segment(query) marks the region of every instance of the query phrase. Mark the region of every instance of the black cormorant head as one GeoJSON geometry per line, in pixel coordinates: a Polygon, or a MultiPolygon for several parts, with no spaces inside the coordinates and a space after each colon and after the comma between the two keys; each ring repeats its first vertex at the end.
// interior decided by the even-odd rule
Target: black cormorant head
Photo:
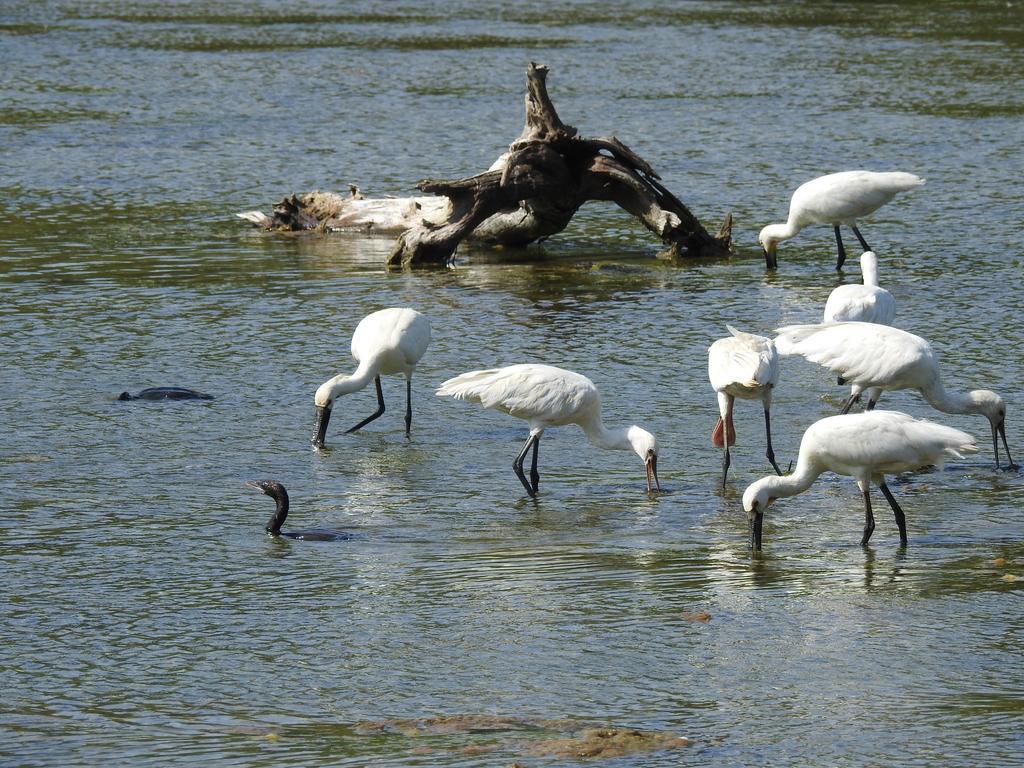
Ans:
{"type": "Polygon", "coordinates": [[[276,511],[265,527],[266,531],[274,535],[278,534],[288,514],[289,504],[289,499],[286,489],[280,482],[273,480],[265,480],[261,481],[247,481],[246,485],[256,488],[277,501],[276,511]]]}

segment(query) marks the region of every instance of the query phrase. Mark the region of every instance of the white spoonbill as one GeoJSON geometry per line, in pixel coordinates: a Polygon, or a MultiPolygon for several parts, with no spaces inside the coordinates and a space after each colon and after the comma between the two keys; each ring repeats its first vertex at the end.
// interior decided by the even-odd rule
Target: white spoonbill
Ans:
{"type": "Polygon", "coordinates": [[[847,284],[836,287],[830,294],[827,300],[823,315],[823,322],[856,321],[888,325],[892,325],[895,318],[896,306],[894,298],[890,292],[879,286],[877,255],[872,251],[864,251],[860,257],[862,284],[847,284]]]}
{"type": "MultiPolygon", "coordinates": [[[[896,312],[895,300],[892,294],[878,285],[878,274],[877,257],[873,251],[863,251],[860,260],[863,284],[840,285],[832,291],[826,303],[822,322],[855,321],[892,325],[896,312]]],[[[882,390],[873,389],[868,393],[869,401],[877,402],[882,390]]]]}
{"type": "Polygon", "coordinates": [[[840,232],[841,224],[851,228],[864,250],[871,250],[857,227],[857,220],[871,213],[892,199],[897,193],[913,189],[924,184],[924,180],[913,174],[902,172],[876,172],[857,170],[830,174],[813,179],[799,186],[792,195],[787,222],[783,224],[771,224],[763,228],[759,235],[759,242],[763,248],[768,269],[777,269],[776,248],[778,242],[795,237],[803,228],[815,224],[825,224],[833,227],[838,249],[837,270],[842,268],[846,256],[840,232]]]}
{"type": "Polygon", "coordinates": [[[868,412],[827,417],[814,423],[806,430],[802,439],[795,471],[791,475],[763,477],[748,486],[743,495],[743,506],[750,524],[752,549],[761,550],[763,515],[768,506],[778,498],[796,495],[808,489],[819,475],[827,471],[855,478],[863,496],[865,507],[865,523],[861,545],[867,545],[875,526],[869,491],[871,481],[879,487],[893,510],[903,546],[907,543],[905,515],[885,483],[885,475],[915,470],[926,465],[941,465],[944,459],[977,452],[976,440],[968,434],[950,427],[915,418],[900,412],[879,410],[868,412]]]}
{"type": "Polygon", "coordinates": [[[536,496],[539,484],[538,461],[538,445],[546,427],[577,424],[592,444],[605,449],[634,450],[646,466],[648,493],[661,488],[657,475],[658,446],[654,435],[637,426],[608,429],[602,423],[600,393],[592,381],[583,375],[554,366],[539,364],[520,364],[499,368],[468,372],[444,382],[435,393],[478,403],[484,407],[502,412],[527,421],[530,426],[529,438],[513,463],[514,470],[530,497],[536,496]],[[523,470],[523,460],[533,447],[531,474],[529,481],[523,470]]]}
{"type": "MultiPolygon", "coordinates": [[[[841,322],[816,325],[795,325],[776,329],[775,345],[782,356],[799,355],[812,362],[820,364],[839,376],[842,382],[851,384],[851,394],[844,405],[842,413],[847,413],[864,389],[890,390],[915,389],[936,409],[951,414],[982,414],[989,420],[997,468],[999,464],[997,434],[1001,436],[1010,468],[1016,467],[1010,454],[1005,433],[1006,404],[997,393],[987,390],[976,390],[965,393],[948,392],[943,386],[936,355],[926,340],[909,332],[883,325],[859,322],[841,322]]],[[[873,409],[877,401],[869,400],[867,410],[873,409]]]]}
{"type": "Polygon", "coordinates": [[[720,415],[712,434],[712,444],[724,448],[722,483],[724,488],[730,463],[730,445],[735,444],[735,433],[732,415],[735,398],[763,401],[767,447],[766,457],[779,475],[783,474],[776,462],[771,440],[770,409],[773,391],[779,377],[779,357],[771,338],[742,332],[727,324],[731,336],[716,340],[708,349],[708,372],[710,383],[717,393],[720,415]]]}
{"type": "Polygon", "coordinates": [[[315,392],[316,420],[313,445],[322,449],[334,402],[337,397],[365,388],[371,380],[375,383],[379,409],[373,414],[349,429],[345,433],[354,432],[385,413],[380,375],[405,374],[407,387],[406,436],[410,433],[412,416],[411,401],[411,378],[416,365],[427,349],[431,336],[430,323],[426,316],[410,308],[389,308],[370,313],[359,322],[352,337],[351,354],[359,365],[351,375],[340,374],[323,383],[315,392]]]}

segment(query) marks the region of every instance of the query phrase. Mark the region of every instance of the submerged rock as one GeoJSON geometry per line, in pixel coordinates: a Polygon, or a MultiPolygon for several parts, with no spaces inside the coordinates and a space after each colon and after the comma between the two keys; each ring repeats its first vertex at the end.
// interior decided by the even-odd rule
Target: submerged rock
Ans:
{"type": "Polygon", "coordinates": [[[695,612],[683,612],[680,616],[683,620],[694,622],[708,622],[711,618],[711,614],[705,611],[697,611],[695,612]]]}
{"type": "Polygon", "coordinates": [[[175,400],[197,399],[204,400],[212,400],[213,396],[193,389],[181,387],[156,387],[145,389],[134,395],[127,391],[122,392],[118,397],[118,401],[141,400],[162,400],[166,399],[175,400]]]}
{"type": "Polygon", "coordinates": [[[358,723],[352,728],[356,734],[366,736],[392,734],[410,738],[438,737],[442,741],[413,747],[411,754],[425,754],[441,752],[471,756],[503,751],[530,757],[548,757],[581,759],[598,758],[612,758],[685,747],[693,743],[690,739],[665,731],[648,731],[631,728],[607,727],[566,719],[537,719],[483,715],[461,714],[409,719],[394,719],[358,723]],[[445,737],[474,734],[491,736],[468,744],[453,743],[445,737]],[[516,732],[513,738],[494,738],[500,733],[516,732]]]}
{"type": "Polygon", "coordinates": [[[588,728],[571,737],[545,740],[523,744],[528,755],[540,757],[588,758],[611,758],[662,750],[686,747],[693,743],[688,739],[668,732],[615,728],[588,728]]]}
{"type": "Polygon", "coordinates": [[[548,728],[541,724],[556,721],[530,721],[522,718],[482,715],[459,714],[431,717],[387,720],[357,723],[354,727],[355,732],[361,735],[370,735],[376,733],[394,733],[412,737],[430,735],[446,735],[463,733],[496,732],[542,728],[549,730],[560,730],[556,728],[548,728]]]}

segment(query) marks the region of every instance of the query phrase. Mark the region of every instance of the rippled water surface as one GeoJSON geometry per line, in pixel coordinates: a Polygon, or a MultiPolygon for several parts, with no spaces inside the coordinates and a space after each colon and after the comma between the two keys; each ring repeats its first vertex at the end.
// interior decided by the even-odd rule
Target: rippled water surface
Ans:
{"type": "MultiPolygon", "coordinates": [[[[965,429],[979,437],[980,454],[891,483],[908,514],[910,545],[904,551],[880,496],[871,548],[858,546],[863,513],[854,481],[832,475],[768,511],[763,556],[750,555],[740,493],[767,470],[758,406],[737,404],[739,442],[727,491],[717,491],[721,455],[709,443],[717,406],[706,377],[706,349],[728,322],[754,332],[818,318],[831,288],[860,278],[855,265],[837,277],[830,231],[818,227],[781,246],[779,273],[766,275],[755,239],[761,225],[784,218],[789,190],[818,173],[856,167],[916,171],[929,181],[863,222],[903,325],[933,341],[950,387],[992,387],[1007,398],[1010,447],[1024,457],[1021,415],[1024,7],[1020,2],[836,3],[500,3],[330,4],[13,1],[0,6],[0,273],[1,564],[0,763],[14,765],[555,765],[574,761],[540,745],[592,723],[689,736],[692,746],[607,759],[610,765],[971,765],[1016,763],[1024,751],[1024,514],[1019,473],[996,471],[984,419],[939,415],[910,393],[886,395],[888,405],[965,429]],[[232,217],[293,192],[358,185],[369,195],[410,195],[417,179],[467,176],[485,168],[520,131],[525,67],[531,59],[550,65],[549,89],[562,118],[590,136],[617,134],[711,227],[732,211],[738,256],[729,261],[669,266],[648,233],[611,206],[587,206],[564,234],[521,254],[463,249],[456,269],[386,273],[389,240],[258,234],[232,217]],[[468,369],[539,360],[585,372],[602,388],[608,423],[639,423],[658,434],[663,495],[648,497],[637,457],[592,448],[574,428],[551,430],[543,439],[541,497],[528,501],[509,467],[527,432],[515,419],[431,395],[441,380],[468,369]],[[385,379],[386,416],[352,436],[342,430],[374,411],[372,389],[339,402],[323,453],[310,450],[315,387],[350,364],[347,340],[363,314],[390,305],[413,305],[432,318],[435,338],[415,377],[413,439],[403,436],[401,380],[385,379]],[[273,505],[243,481],[276,477],[292,492],[294,525],[347,529],[351,540],[324,544],[271,539],[262,530],[273,505]],[[118,392],[159,385],[188,385],[216,395],[210,402],[116,402],[118,392]]],[[[783,464],[794,458],[804,427],[837,409],[843,392],[817,367],[787,359],[773,409],[774,444],[783,464]]]]}

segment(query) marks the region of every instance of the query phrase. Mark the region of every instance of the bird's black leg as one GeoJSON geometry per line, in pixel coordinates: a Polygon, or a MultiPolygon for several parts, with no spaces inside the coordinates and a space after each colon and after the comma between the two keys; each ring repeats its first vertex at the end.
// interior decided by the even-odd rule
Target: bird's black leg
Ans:
{"type": "Polygon", "coordinates": [[[883,481],[878,484],[888,502],[893,510],[896,522],[899,530],[901,545],[906,545],[908,541],[906,526],[905,514],[899,505],[885,482],[883,481]]]}
{"type": "Polygon", "coordinates": [[[865,525],[861,545],[866,547],[875,527],[875,523],[873,515],[870,497],[870,486],[866,482],[863,489],[863,495],[865,506],[865,525]]]}
{"type": "Polygon", "coordinates": [[[843,243],[839,226],[834,226],[834,230],[835,238],[837,243],[838,255],[836,268],[837,272],[841,270],[845,261],[846,257],[845,249],[843,243]]]}
{"type": "Polygon", "coordinates": [[[871,248],[866,241],[856,226],[850,226],[853,232],[857,238],[860,244],[864,251],[870,251],[871,248]]]}
{"type": "Polygon", "coordinates": [[[725,490],[727,474],[731,463],[728,441],[728,436],[726,436],[726,443],[723,457],[722,474],[722,489],[725,490]]]}
{"type": "Polygon", "coordinates": [[[536,496],[539,486],[538,457],[539,445],[539,435],[533,444],[533,450],[530,476],[534,493],[536,496]]]}
{"type": "Polygon", "coordinates": [[[411,380],[407,379],[407,407],[405,419],[406,427],[406,434],[407,438],[410,437],[412,417],[411,398],[411,380]]]}
{"type": "Polygon", "coordinates": [[[380,377],[379,375],[374,378],[378,402],[378,410],[370,416],[346,431],[346,434],[351,433],[360,429],[367,424],[383,415],[385,411],[385,405],[382,392],[380,377]]]}
{"type": "Polygon", "coordinates": [[[860,396],[860,392],[851,394],[849,398],[845,402],[843,407],[840,412],[840,414],[848,414],[854,403],[855,403],[859,400],[860,396]]]}
{"type": "Polygon", "coordinates": [[[767,448],[766,456],[778,475],[784,475],[776,462],[772,444],[771,438],[770,417],[770,412],[768,408],[764,408],[767,448]]]}
{"type": "Polygon", "coordinates": [[[539,435],[531,434],[523,448],[516,458],[513,463],[513,468],[517,476],[520,480],[529,496],[536,497],[536,491],[527,478],[523,470],[523,460],[530,449],[539,438],[539,435]]]}

